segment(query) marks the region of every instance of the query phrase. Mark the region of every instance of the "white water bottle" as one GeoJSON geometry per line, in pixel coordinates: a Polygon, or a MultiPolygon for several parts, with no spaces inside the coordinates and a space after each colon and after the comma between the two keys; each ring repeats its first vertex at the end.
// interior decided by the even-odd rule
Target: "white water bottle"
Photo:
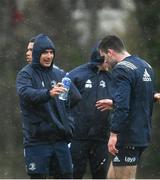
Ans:
{"type": "Polygon", "coordinates": [[[68,99],[68,95],[71,83],[71,80],[68,76],[69,72],[68,74],[67,72],[64,78],[62,78],[62,82],[63,86],[66,90],[66,91],[60,94],[59,95],[59,99],[65,101],[68,99]]]}

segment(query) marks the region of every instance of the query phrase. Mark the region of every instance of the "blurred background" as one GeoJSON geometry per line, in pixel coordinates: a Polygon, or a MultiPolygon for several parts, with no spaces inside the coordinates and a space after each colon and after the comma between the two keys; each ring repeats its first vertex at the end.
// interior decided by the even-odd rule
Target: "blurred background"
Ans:
{"type": "MultiPolygon", "coordinates": [[[[15,83],[17,72],[26,64],[25,55],[26,47],[30,38],[40,33],[45,33],[55,42],[56,48],[56,55],[55,64],[68,71],[77,66],[88,61],[90,56],[91,49],[98,40],[109,34],[115,34],[121,37],[124,41],[128,50],[132,54],[136,54],[147,60],[153,67],[155,71],[156,81],[156,90],[160,92],[160,9],[160,0],[70,0],[0,0],[0,64],[0,97],[1,101],[0,106],[0,178],[29,178],[26,176],[23,154],[21,119],[19,111],[18,98],[16,94],[15,83]]],[[[160,147],[160,135],[159,131],[160,127],[160,105],[155,103],[153,115],[153,126],[152,141],[150,147],[145,151],[138,169],[138,178],[148,179],[160,178],[160,155],[159,151],[160,147]]],[[[90,174],[88,170],[85,177],[90,179],[90,174]]]]}

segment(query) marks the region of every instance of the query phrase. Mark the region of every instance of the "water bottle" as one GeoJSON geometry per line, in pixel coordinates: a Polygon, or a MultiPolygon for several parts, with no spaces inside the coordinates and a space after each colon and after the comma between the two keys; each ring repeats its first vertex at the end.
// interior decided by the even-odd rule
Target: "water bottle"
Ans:
{"type": "Polygon", "coordinates": [[[65,76],[62,80],[63,87],[67,90],[66,91],[60,94],[59,95],[59,99],[65,101],[68,99],[68,95],[71,83],[71,79],[68,77],[68,73],[67,72],[65,76]]]}

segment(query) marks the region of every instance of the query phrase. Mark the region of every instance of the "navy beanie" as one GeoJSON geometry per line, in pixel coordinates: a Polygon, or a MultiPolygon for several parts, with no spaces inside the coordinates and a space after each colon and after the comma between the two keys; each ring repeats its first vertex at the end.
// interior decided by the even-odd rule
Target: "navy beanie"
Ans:
{"type": "Polygon", "coordinates": [[[100,42],[100,40],[92,50],[90,58],[90,64],[97,64],[95,65],[102,64],[104,61],[104,57],[102,56],[100,56],[99,47],[98,49],[100,42]]]}

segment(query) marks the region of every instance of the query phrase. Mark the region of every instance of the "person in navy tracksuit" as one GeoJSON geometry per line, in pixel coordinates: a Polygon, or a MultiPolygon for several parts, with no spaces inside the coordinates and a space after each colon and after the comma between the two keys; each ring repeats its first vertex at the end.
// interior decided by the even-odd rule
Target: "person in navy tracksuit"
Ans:
{"type": "MultiPolygon", "coordinates": [[[[141,154],[145,148],[149,145],[151,137],[151,121],[152,111],[154,99],[154,75],[152,67],[145,61],[137,56],[130,55],[125,48],[120,38],[116,36],[106,36],[101,42],[99,46],[101,56],[104,56],[109,66],[113,68],[112,73],[112,89],[113,111],[111,121],[110,136],[108,144],[108,150],[113,156],[112,162],[110,166],[108,174],[108,178],[119,179],[126,179],[135,178],[137,165],[140,158],[141,154]]],[[[108,109],[104,106],[108,104],[104,100],[100,100],[97,104],[97,108],[103,110],[108,109]]]]}
{"type": "Polygon", "coordinates": [[[74,124],[73,119],[70,114],[70,106],[74,107],[73,106],[80,100],[81,96],[80,94],[73,84],[71,85],[70,98],[67,102],[59,100],[57,95],[65,91],[65,90],[61,84],[61,80],[64,75],[64,72],[56,68],[53,68],[53,60],[55,56],[55,47],[52,41],[45,35],[41,34],[36,36],[33,48],[33,55],[32,63],[27,65],[18,73],[16,81],[17,92],[19,96],[20,100],[20,105],[22,116],[22,120],[24,140],[24,152],[26,167],[28,173],[31,178],[39,178],[39,179],[48,177],[48,175],[58,174],[59,178],[72,178],[72,162],[70,152],[68,146],[72,136],[74,128],[74,124]],[[54,169],[56,161],[56,168],[58,169],[54,169]],[[54,172],[58,170],[58,172],[54,172]]]}
{"type": "Polygon", "coordinates": [[[78,67],[77,67],[68,73],[72,81],[78,89],[82,96],[82,100],[74,107],[72,111],[75,122],[75,129],[73,139],[71,142],[71,153],[73,162],[74,178],[79,179],[83,178],[86,170],[88,159],[90,167],[92,178],[97,179],[103,179],[106,177],[108,157],[108,152],[106,148],[106,142],[108,141],[109,121],[109,111],[103,112],[97,109],[95,105],[97,101],[103,98],[110,98],[111,92],[110,93],[111,81],[111,77],[108,71],[106,63],[104,61],[104,57],[100,57],[98,49],[96,44],[96,47],[94,48],[89,62],[78,67]]]}

